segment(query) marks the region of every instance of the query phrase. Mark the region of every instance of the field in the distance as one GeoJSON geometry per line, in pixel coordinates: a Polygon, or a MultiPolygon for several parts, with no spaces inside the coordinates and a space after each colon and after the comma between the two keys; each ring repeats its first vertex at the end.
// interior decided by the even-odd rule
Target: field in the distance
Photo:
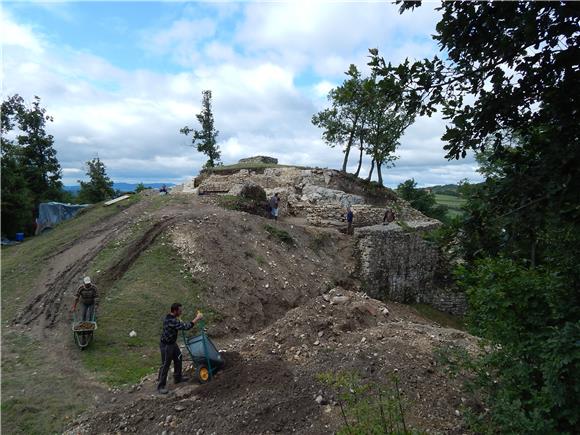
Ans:
{"type": "Polygon", "coordinates": [[[461,207],[465,204],[466,200],[457,196],[448,195],[444,194],[435,194],[435,197],[437,204],[447,205],[448,209],[448,216],[453,217],[463,214],[461,207]]]}

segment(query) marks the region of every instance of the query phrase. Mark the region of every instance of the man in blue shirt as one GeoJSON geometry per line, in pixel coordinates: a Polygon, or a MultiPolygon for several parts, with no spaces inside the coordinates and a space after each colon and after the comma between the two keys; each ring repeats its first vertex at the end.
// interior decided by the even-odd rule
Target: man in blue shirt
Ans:
{"type": "Polygon", "coordinates": [[[182,306],[179,302],[171,305],[171,310],[164,319],[163,326],[163,330],[160,341],[160,347],[162,364],[159,372],[157,389],[160,394],[168,394],[166,386],[167,377],[172,360],[174,364],[174,380],[176,384],[188,380],[188,378],[182,376],[182,355],[177,340],[178,330],[190,330],[192,326],[204,317],[200,312],[191,322],[182,323],[179,319],[182,313],[182,306]]]}
{"type": "Polygon", "coordinates": [[[350,207],[347,208],[346,218],[348,225],[347,230],[347,234],[351,235],[352,233],[353,235],[353,222],[354,214],[350,207]]]}

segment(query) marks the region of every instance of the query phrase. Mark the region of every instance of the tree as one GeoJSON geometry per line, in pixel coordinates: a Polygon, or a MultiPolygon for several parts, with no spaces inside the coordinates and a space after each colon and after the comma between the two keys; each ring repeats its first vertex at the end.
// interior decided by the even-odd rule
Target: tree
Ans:
{"type": "Polygon", "coordinates": [[[383,184],[381,168],[393,162],[397,157],[393,154],[405,129],[413,122],[415,116],[405,113],[406,108],[392,95],[381,91],[380,87],[386,85],[377,82],[374,76],[363,78],[355,65],[350,65],[346,79],[341,86],[331,90],[328,96],[331,106],[313,116],[312,121],[314,125],[324,129],[323,134],[324,141],[332,147],[344,144],[344,157],[342,171],[346,172],[350,150],[355,142],[359,143],[359,156],[358,165],[355,175],[359,175],[362,163],[363,153],[367,152],[373,158],[368,180],[370,180],[376,163],[380,186],[383,184]]]}
{"type": "Polygon", "coordinates": [[[209,158],[204,167],[214,167],[219,163],[221,154],[216,139],[219,133],[214,126],[214,120],[211,105],[211,100],[212,94],[210,90],[204,90],[202,93],[202,108],[200,113],[195,116],[201,125],[201,130],[195,130],[186,126],[179,131],[187,136],[191,131],[193,133],[192,142],[192,146],[195,146],[199,152],[206,154],[209,158]]]}
{"type": "Polygon", "coordinates": [[[95,203],[109,199],[115,195],[115,191],[113,188],[113,181],[106,175],[106,168],[103,162],[97,157],[91,160],[86,162],[87,168],[86,174],[89,178],[88,182],[79,181],[81,187],[79,194],[79,202],[95,203]]]}
{"type": "MultiPolygon", "coordinates": [[[[447,58],[436,57],[412,63],[407,61],[397,66],[387,65],[375,49],[371,50],[371,65],[383,82],[390,84],[389,95],[404,95],[404,104],[411,113],[430,114],[440,107],[444,116],[450,123],[443,137],[448,159],[464,158],[469,150],[491,150],[490,159],[503,161],[506,174],[493,202],[499,214],[511,212],[512,218],[529,227],[528,234],[530,241],[537,238],[538,230],[527,225],[531,214],[535,214],[534,225],[545,226],[553,217],[571,223],[580,221],[580,209],[577,205],[580,198],[580,113],[577,109],[580,92],[580,32],[577,25],[580,14],[574,2],[444,2],[440,8],[443,12],[434,37],[447,58]],[[510,143],[513,135],[519,138],[518,145],[510,143]]],[[[418,2],[402,2],[402,10],[413,9],[418,2]]]]}
{"type": "Polygon", "coordinates": [[[389,85],[387,82],[380,83],[376,81],[374,75],[371,79],[372,86],[369,87],[368,97],[370,102],[370,108],[368,112],[366,123],[365,135],[368,146],[368,152],[372,158],[371,169],[367,180],[371,179],[374,166],[376,165],[379,185],[383,186],[382,171],[383,164],[388,167],[398,158],[394,153],[396,149],[400,144],[399,140],[408,126],[414,121],[414,115],[407,112],[404,106],[400,103],[399,98],[393,98],[393,94],[389,92],[385,92],[384,87],[389,85]]]}
{"type": "Polygon", "coordinates": [[[410,179],[398,185],[396,190],[398,195],[405,200],[409,202],[412,207],[420,211],[427,216],[437,219],[445,222],[448,209],[445,205],[438,205],[435,199],[435,195],[426,190],[417,188],[417,184],[414,179],[410,179]]]}
{"type": "Polygon", "coordinates": [[[346,74],[348,78],[344,81],[342,85],[331,90],[328,95],[328,99],[331,103],[331,107],[324,110],[316,114],[312,118],[312,123],[316,126],[323,129],[323,138],[327,144],[333,147],[337,145],[344,145],[344,157],[342,167],[342,172],[346,172],[350,151],[353,144],[356,138],[361,136],[361,129],[364,123],[367,107],[367,103],[365,91],[365,84],[368,79],[363,79],[360,73],[355,65],[351,64],[346,74]]]}
{"type": "Polygon", "coordinates": [[[2,231],[13,232],[17,229],[32,232],[34,216],[39,203],[46,200],[59,200],[62,192],[61,171],[56,155],[53,136],[46,133],[45,128],[46,122],[53,120],[40,105],[40,97],[35,97],[31,107],[27,107],[22,97],[16,94],[2,102],[1,111],[1,126],[2,130],[1,141],[2,167],[2,231]]]}
{"type": "MultiPolygon", "coordinates": [[[[448,159],[464,158],[470,150],[480,151],[486,180],[473,190],[466,206],[466,217],[458,232],[464,248],[470,252],[469,261],[460,273],[461,283],[467,290],[470,302],[471,330],[490,342],[490,351],[477,360],[480,385],[486,393],[490,410],[484,421],[492,431],[503,433],[573,433],[580,423],[576,399],[580,394],[580,352],[577,347],[580,329],[580,116],[578,97],[580,93],[580,51],[579,8],[572,2],[485,2],[444,2],[440,8],[442,15],[434,36],[445,56],[396,66],[385,63],[376,50],[371,50],[371,65],[384,82],[395,86],[389,92],[404,96],[403,102],[411,113],[431,115],[439,107],[449,124],[443,137],[448,159]]],[[[421,2],[402,2],[402,11],[416,7],[421,2]]]]}

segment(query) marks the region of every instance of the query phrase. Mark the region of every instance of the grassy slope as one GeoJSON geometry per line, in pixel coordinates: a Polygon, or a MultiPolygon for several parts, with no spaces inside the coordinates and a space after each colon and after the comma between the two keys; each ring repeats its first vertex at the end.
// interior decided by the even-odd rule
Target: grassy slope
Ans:
{"type": "Polygon", "coordinates": [[[2,247],[2,265],[1,269],[2,283],[2,318],[4,324],[9,323],[17,311],[26,303],[32,287],[45,263],[45,259],[65,244],[78,238],[88,231],[99,221],[118,213],[138,201],[138,197],[135,196],[119,204],[119,206],[103,207],[101,203],[94,205],[75,218],[59,225],[54,229],[39,236],[31,238],[19,245],[2,247]]]}
{"type": "Polygon", "coordinates": [[[57,433],[69,419],[83,410],[86,406],[80,398],[80,392],[77,380],[68,378],[60,371],[55,369],[57,362],[54,358],[47,358],[43,344],[24,332],[11,331],[5,328],[15,314],[28,300],[33,285],[45,264],[47,256],[66,243],[74,240],[92,228],[94,224],[121,211],[139,199],[133,197],[118,207],[107,207],[97,204],[72,220],[58,226],[51,231],[30,239],[19,245],[2,248],[2,397],[1,405],[2,419],[2,432],[13,434],[32,434],[57,433]]]}
{"type": "Polygon", "coordinates": [[[162,319],[171,303],[178,301],[184,304],[185,314],[184,320],[194,316],[194,307],[200,289],[184,269],[181,259],[162,235],[151,247],[145,250],[130,270],[108,291],[101,304],[98,320],[99,327],[94,343],[81,355],[85,365],[107,383],[114,385],[134,383],[145,375],[156,371],[159,365],[159,356],[158,345],[162,319]],[[137,333],[137,337],[128,337],[132,329],[137,333]]]}

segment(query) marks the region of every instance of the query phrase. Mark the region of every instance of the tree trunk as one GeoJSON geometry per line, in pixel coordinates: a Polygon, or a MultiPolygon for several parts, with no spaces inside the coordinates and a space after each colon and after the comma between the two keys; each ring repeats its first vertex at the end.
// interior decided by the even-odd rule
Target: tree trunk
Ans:
{"type": "Polygon", "coordinates": [[[350,151],[353,141],[355,132],[356,132],[358,121],[358,116],[356,116],[354,120],[348,143],[345,150],[345,155],[342,168],[342,172],[346,172],[346,169],[350,151]]]}
{"type": "Polygon", "coordinates": [[[362,164],[362,160],[363,156],[364,145],[362,137],[361,136],[360,143],[360,153],[358,165],[357,169],[355,173],[355,177],[358,177],[359,175],[362,164]]]}
{"type": "Polygon", "coordinates": [[[372,159],[371,168],[369,174],[366,180],[366,181],[370,181],[372,177],[372,175],[374,168],[375,162],[374,158],[372,159]]]}
{"type": "Polygon", "coordinates": [[[378,182],[381,187],[383,186],[382,172],[381,171],[382,162],[377,162],[377,168],[378,182]]]}

